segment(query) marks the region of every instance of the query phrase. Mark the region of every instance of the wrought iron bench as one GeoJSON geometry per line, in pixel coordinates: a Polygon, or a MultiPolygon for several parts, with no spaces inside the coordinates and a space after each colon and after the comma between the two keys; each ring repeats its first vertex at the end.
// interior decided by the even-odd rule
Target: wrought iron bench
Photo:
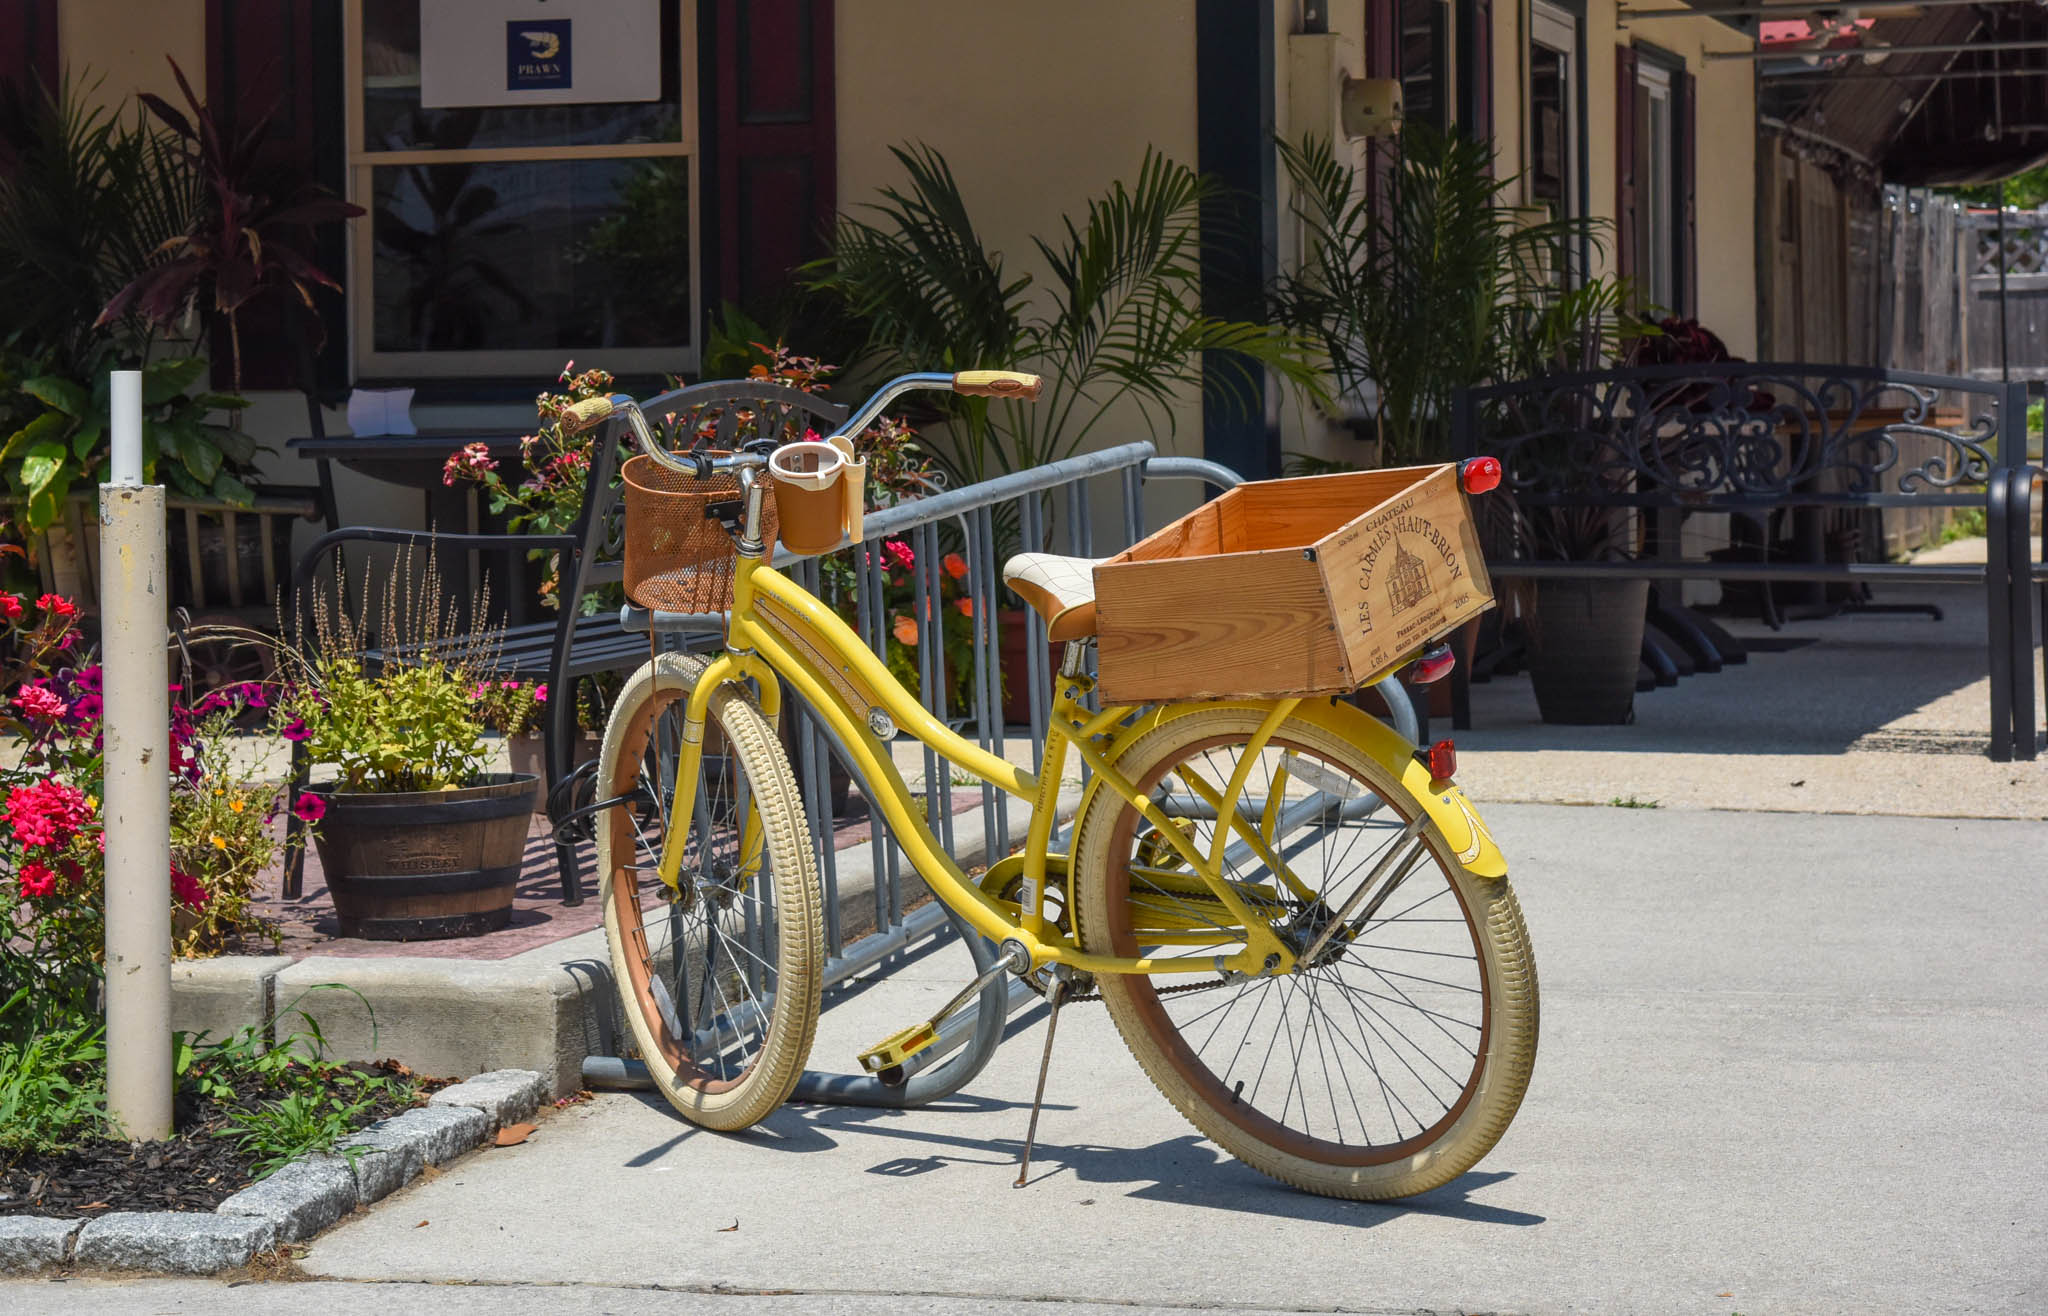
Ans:
{"type": "MultiPolygon", "coordinates": [[[[311,635],[310,613],[316,581],[328,558],[350,543],[518,553],[534,551],[559,553],[559,611],[553,621],[507,627],[500,646],[495,673],[503,678],[546,682],[551,692],[542,726],[546,782],[551,814],[560,810],[558,795],[578,766],[573,760],[578,737],[575,684],[599,673],[632,671],[649,656],[648,636],[622,629],[616,602],[592,615],[580,615],[580,600],[622,580],[623,515],[618,474],[621,453],[607,426],[607,441],[595,442],[580,518],[560,534],[443,533],[380,527],[342,527],[319,538],[299,560],[294,578],[305,634],[311,635]]],[[[710,426],[715,447],[729,447],[743,422],[763,433],[778,432],[778,427],[829,427],[846,418],[846,408],[771,382],[719,381],[671,391],[643,403],[650,415],[674,414],[687,431],[710,426]]],[[[583,901],[574,842],[559,838],[556,845],[564,905],[583,901]]],[[[295,899],[302,889],[303,849],[300,826],[294,818],[288,825],[285,895],[295,899]]],[[[373,649],[363,655],[370,664],[416,660],[434,653],[373,649]]],[[[295,754],[293,780],[303,781],[308,766],[295,754]]]]}
{"type": "MultiPolygon", "coordinates": [[[[1457,456],[1498,456],[1505,467],[1504,489],[1521,509],[1608,509],[1637,528],[1642,552],[1622,561],[1555,561],[1532,557],[1524,537],[1510,535],[1489,546],[1489,567],[1498,578],[1626,576],[1673,584],[1687,580],[1970,585],[1986,590],[1991,758],[2034,758],[2032,642],[2037,579],[2028,540],[2034,470],[2026,464],[2026,385],[1843,365],[1721,363],[1621,369],[1520,380],[1462,392],[1454,402],[1453,443],[1457,456]],[[1888,509],[1977,508],[1987,517],[1988,561],[1982,565],[1823,560],[1827,522],[1868,522],[1888,509]],[[1681,533],[1683,519],[1697,513],[1723,513],[1755,526],[1760,547],[1751,561],[1687,559],[1681,533]],[[1772,561],[1772,526],[1790,515],[1794,554],[1772,561]]],[[[1461,663],[1453,693],[1455,726],[1469,726],[1469,670],[1461,663]]],[[[1880,534],[1863,536],[1862,558],[1884,543],[1880,534]]]]}

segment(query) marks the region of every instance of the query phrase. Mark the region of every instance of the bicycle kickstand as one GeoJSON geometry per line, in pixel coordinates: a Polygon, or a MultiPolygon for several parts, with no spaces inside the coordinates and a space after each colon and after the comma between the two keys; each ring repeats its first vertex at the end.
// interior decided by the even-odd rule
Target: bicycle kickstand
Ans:
{"type": "Polygon", "coordinates": [[[1055,1037],[1059,1012],[1067,991],[1067,979],[1055,972],[1047,992],[1048,1010],[1048,1025],[1035,1094],[1020,1162],[1019,1174],[1012,1187],[1021,1189],[1026,1186],[1037,1125],[1044,1097],[1047,1074],[1055,1037]]]}

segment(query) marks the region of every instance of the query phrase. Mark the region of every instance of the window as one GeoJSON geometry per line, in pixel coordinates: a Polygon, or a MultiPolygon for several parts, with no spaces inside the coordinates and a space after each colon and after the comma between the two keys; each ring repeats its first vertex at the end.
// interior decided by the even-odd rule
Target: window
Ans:
{"type": "Polygon", "coordinates": [[[1446,0],[1396,0],[1400,31],[1398,55],[1404,118],[1409,121],[1426,123],[1441,131],[1448,126],[1450,115],[1449,57],[1450,25],[1446,0]]]}
{"type": "Polygon", "coordinates": [[[355,227],[351,295],[356,369],[362,375],[440,376],[470,374],[550,376],[570,358],[589,355],[614,372],[689,369],[696,363],[697,312],[695,18],[693,0],[660,0],[660,91],[654,101],[422,108],[420,10],[429,0],[350,0],[347,11],[349,167],[352,198],[371,213],[355,227]]]}
{"type": "Polygon", "coordinates": [[[1645,304],[1668,311],[1676,307],[1679,231],[1674,200],[1677,176],[1671,70],[1647,59],[1638,60],[1635,93],[1634,163],[1637,193],[1635,249],[1639,265],[1635,273],[1645,304]]]}
{"type": "Polygon", "coordinates": [[[1535,0],[1531,25],[1528,124],[1530,151],[1528,166],[1529,199],[1559,218],[1577,215],[1581,208],[1578,195],[1579,157],[1578,141],[1577,20],[1566,10],[1535,0]]]}

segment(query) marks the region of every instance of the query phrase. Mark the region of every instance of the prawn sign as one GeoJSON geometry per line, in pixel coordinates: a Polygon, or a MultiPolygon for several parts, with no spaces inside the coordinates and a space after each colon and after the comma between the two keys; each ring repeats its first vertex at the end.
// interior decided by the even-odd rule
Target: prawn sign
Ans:
{"type": "MultiPolygon", "coordinates": [[[[426,109],[523,105],[658,101],[661,97],[662,69],[682,57],[673,40],[664,48],[659,0],[431,0],[419,6],[417,60],[420,106],[426,109]]],[[[386,31],[371,23],[365,32],[365,60],[383,74],[399,74],[410,60],[410,32],[396,28],[386,31]]]]}

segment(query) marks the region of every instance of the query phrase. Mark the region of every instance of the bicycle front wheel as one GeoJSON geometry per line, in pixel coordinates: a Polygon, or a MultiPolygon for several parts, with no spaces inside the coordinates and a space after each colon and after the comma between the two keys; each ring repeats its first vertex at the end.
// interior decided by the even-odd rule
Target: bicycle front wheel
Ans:
{"type": "MultiPolygon", "coordinates": [[[[1537,980],[1522,916],[1508,881],[1473,877],[1455,862],[1433,824],[1408,832],[1421,807],[1389,772],[1361,748],[1322,726],[1291,718],[1252,762],[1237,812],[1245,830],[1226,847],[1223,875],[1248,905],[1302,950],[1322,944],[1288,975],[1251,978],[1209,974],[1100,977],[1101,993],[1126,1043],[1163,1094],[1209,1138],[1256,1169],[1308,1191],[1356,1200],[1406,1196],[1441,1185],[1475,1165],[1507,1129],[1529,1081],[1537,1037],[1537,980]],[[1347,899],[1372,885],[1341,921],[1347,899]]],[[[1097,794],[1081,824],[1076,874],[1082,944],[1097,953],[1214,959],[1219,945],[1242,940],[1243,929],[1135,808],[1107,789],[1097,794]]],[[[1206,857],[1215,834],[1219,803],[1263,718],[1257,710],[1214,708],[1171,719],[1135,741],[1117,765],[1206,857]]]]}
{"type": "Polygon", "coordinates": [[[671,891],[656,875],[675,793],[686,703],[707,663],[701,658],[664,654],[628,679],[606,727],[597,786],[600,800],[614,800],[597,829],[601,897],[613,971],[634,1043],[657,1087],[684,1117],[713,1129],[734,1130],[756,1122],[786,1100],[804,1069],[821,1009],[822,915],[813,852],[790,769],[769,721],[739,687],[727,685],[713,694],[706,719],[704,749],[678,890],[671,891]]]}

